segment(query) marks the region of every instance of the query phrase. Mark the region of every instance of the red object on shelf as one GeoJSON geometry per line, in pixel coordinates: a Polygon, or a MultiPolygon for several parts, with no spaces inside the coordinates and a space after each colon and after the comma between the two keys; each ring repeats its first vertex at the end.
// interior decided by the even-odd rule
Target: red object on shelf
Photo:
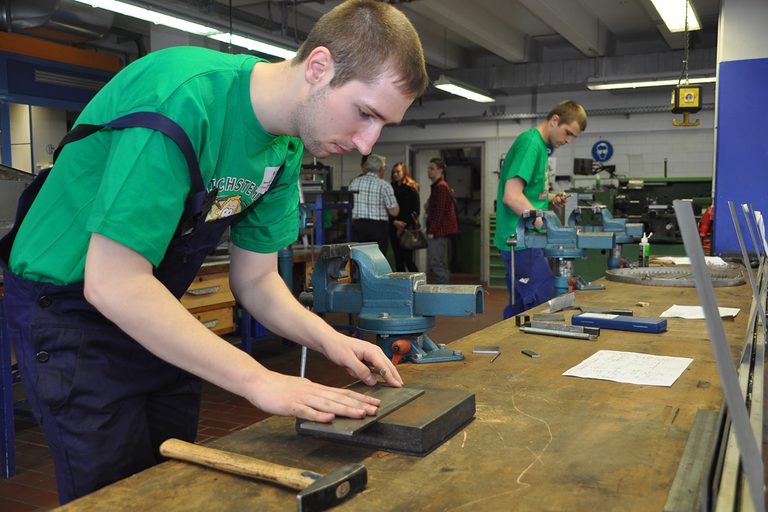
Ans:
{"type": "Polygon", "coordinates": [[[709,255],[711,252],[711,241],[712,227],[714,219],[714,205],[710,205],[705,210],[699,222],[698,227],[699,235],[702,241],[702,244],[705,254],[709,255]]]}

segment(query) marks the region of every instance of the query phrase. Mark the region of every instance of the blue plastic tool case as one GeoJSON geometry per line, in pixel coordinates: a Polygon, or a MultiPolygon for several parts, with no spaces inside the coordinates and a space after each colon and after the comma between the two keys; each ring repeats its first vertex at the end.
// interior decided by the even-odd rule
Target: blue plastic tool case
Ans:
{"type": "Polygon", "coordinates": [[[608,329],[638,332],[660,333],[666,331],[667,327],[667,320],[663,318],[653,317],[641,317],[618,315],[595,313],[583,313],[572,316],[572,325],[595,327],[608,329]]]}

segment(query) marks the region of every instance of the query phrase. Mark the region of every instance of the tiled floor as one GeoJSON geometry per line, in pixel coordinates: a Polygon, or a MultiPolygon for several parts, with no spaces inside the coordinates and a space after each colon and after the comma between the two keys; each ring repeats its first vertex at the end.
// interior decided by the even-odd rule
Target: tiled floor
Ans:
{"type": "MultiPolygon", "coordinates": [[[[46,443],[41,431],[32,418],[16,415],[16,475],[8,480],[0,480],[0,509],[4,512],[20,512],[50,510],[58,505],[53,466],[46,443]]],[[[197,440],[201,443],[227,435],[268,417],[242,398],[207,383],[204,388],[197,440]]],[[[485,313],[472,318],[437,318],[436,328],[430,332],[430,336],[436,343],[448,343],[499,321],[506,299],[506,291],[502,289],[490,289],[485,294],[485,313]]],[[[292,343],[271,339],[254,344],[254,356],[268,368],[282,373],[299,375],[300,347],[292,343]]],[[[314,381],[329,385],[342,386],[351,383],[352,379],[346,372],[334,366],[321,356],[310,352],[306,376],[314,381]]],[[[456,281],[472,282],[460,277],[456,281]]],[[[18,393],[24,393],[19,385],[18,393]]]]}

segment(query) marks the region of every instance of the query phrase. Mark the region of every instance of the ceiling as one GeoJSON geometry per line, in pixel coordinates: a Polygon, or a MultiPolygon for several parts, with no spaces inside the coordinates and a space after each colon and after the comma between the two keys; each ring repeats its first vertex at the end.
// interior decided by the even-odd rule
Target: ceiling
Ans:
{"type": "MultiPolygon", "coordinates": [[[[487,90],[496,96],[584,88],[588,80],[680,74],[683,66],[685,39],[684,33],[671,34],[664,26],[649,0],[392,0],[410,19],[421,36],[431,79],[435,80],[442,73],[487,90]]],[[[233,31],[263,38],[295,49],[317,19],[340,1],[278,0],[143,0],[136,3],[226,28],[231,24],[233,31]]],[[[719,0],[692,0],[703,28],[689,34],[689,68],[691,75],[715,71],[719,0]]],[[[127,34],[149,34],[149,23],[117,15],[112,22],[112,37],[124,42],[127,34]]],[[[431,87],[424,98],[438,101],[452,96],[431,87]]],[[[107,45],[108,38],[88,44],[107,45]]],[[[71,0],[62,0],[61,5],[72,4],[71,0]]]]}

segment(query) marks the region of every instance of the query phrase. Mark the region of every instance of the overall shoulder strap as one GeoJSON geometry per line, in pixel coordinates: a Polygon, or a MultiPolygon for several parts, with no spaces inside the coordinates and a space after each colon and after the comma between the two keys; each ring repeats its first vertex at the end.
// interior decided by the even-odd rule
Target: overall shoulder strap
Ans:
{"type": "Polygon", "coordinates": [[[66,144],[80,140],[106,127],[118,129],[133,127],[143,127],[153,129],[161,132],[173,140],[181,151],[188,165],[193,182],[193,190],[203,188],[198,160],[190,140],[186,133],[176,122],[164,115],[156,112],[136,112],[121,117],[107,123],[99,124],[80,124],[66,134],[55,151],[53,158],[55,162],[61,150],[66,144]]]}
{"type": "Polygon", "coordinates": [[[185,210],[198,211],[206,201],[206,190],[203,183],[198,160],[192,144],[187,134],[175,121],[164,115],[156,112],[135,112],[121,117],[109,122],[101,124],[80,124],[64,136],[54,153],[54,164],[61,149],[67,144],[84,138],[105,128],[121,129],[135,127],[143,127],[159,131],[173,140],[181,151],[187,163],[189,175],[191,180],[191,189],[185,205],[185,210]]]}

